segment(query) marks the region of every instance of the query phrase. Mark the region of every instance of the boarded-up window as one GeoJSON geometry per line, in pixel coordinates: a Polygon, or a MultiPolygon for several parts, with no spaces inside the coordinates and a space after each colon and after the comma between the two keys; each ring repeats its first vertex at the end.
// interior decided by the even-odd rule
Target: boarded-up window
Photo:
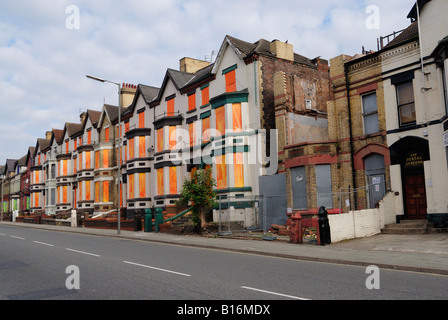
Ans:
{"type": "Polygon", "coordinates": [[[128,198],[130,199],[134,199],[134,191],[135,181],[134,174],[130,174],[129,177],[128,182],[129,180],[129,193],[128,198]]]}
{"type": "Polygon", "coordinates": [[[218,108],[215,110],[216,120],[216,124],[217,136],[224,135],[225,133],[226,128],[225,113],[225,106],[218,108]]]}
{"type": "Polygon", "coordinates": [[[226,92],[232,92],[236,91],[236,75],[235,70],[233,70],[225,74],[226,86],[226,92]]]}
{"type": "Polygon", "coordinates": [[[223,189],[227,187],[227,172],[226,167],[225,154],[219,156],[218,155],[216,159],[217,175],[217,189],[223,189]]]}
{"type": "Polygon", "coordinates": [[[130,139],[129,140],[129,160],[135,159],[134,158],[134,138],[130,139]]]}
{"type": "Polygon", "coordinates": [[[233,127],[233,131],[236,132],[241,132],[242,130],[242,120],[241,105],[240,103],[236,103],[232,105],[232,111],[233,127]]]}
{"type": "Polygon", "coordinates": [[[104,181],[103,184],[103,202],[109,202],[109,181],[104,181]]]}
{"type": "Polygon", "coordinates": [[[146,196],[146,179],[145,181],[146,174],[144,173],[139,173],[139,197],[141,198],[145,198],[146,196]]]}
{"type": "Polygon", "coordinates": [[[331,171],[331,165],[316,165],[315,169],[316,181],[317,202],[317,206],[319,209],[322,205],[327,208],[333,208],[332,186],[331,171]]]}
{"type": "Polygon", "coordinates": [[[170,167],[169,170],[169,193],[172,194],[177,194],[177,167],[170,167]]]}
{"type": "Polygon", "coordinates": [[[188,96],[188,110],[190,111],[196,109],[196,95],[197,94],[193,93],[188,96]]]}
{"type": "Polygon", "coordinates": [[[157,130],[157,152],[160,152],[164,150],[163,128],[157,130]]]}
{"type": "Polygon", "coordinates": [[[208,104],[209,102],[209,87],[208,85],[201,90],[202,96],[202,104],[203,106],[208,104]]]}
{"type": "Polygon", "coordinates": [[[208,142],[210,139],[210,117],[209,117],[202,119],[202,142],[208,142]]]}
{"type": "Polygon", "coordinates": [[[167,116],[174,116],[174,106],[175,106],[174,102],[175,102],[174,98],[173,98],[167,101],[167,116]]]}
{"type": "Polygon", "coordinates": [[[157,191],[158,195],[162,195],[164,194],[164,190],[163,171],[164,170],[163,168],[159,168],[158,170],[157,168],[157,191]]]}
{"type": "Polygon", "coordinates": [[[144,136],[140,136],[139,139],[139,158],[144,158],[146,153],[145,150],[146,146],[145,145],[145,138],[144,136]]]}
{"type": "Polygon", "coordinates": [[[234,187],[244,187],[244,172],[243,157],[243,153],[235,153],[234,156],[234,166],[233,164],[234,172],[234,187]]]}

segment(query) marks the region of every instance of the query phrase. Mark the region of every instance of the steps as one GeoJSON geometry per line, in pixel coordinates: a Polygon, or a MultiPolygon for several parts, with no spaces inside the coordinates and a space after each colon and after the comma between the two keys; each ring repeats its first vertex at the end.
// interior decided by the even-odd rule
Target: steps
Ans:
{"type": "Polygon", "coordinates": [[[441,233],[448,232],[448,228],[435,228],[433,223],[431,223],[426,220],[403,220],[399,222],[401,223],[387,225],[380,231],[384,234],[422,234],[437,233],[441,233]]]}

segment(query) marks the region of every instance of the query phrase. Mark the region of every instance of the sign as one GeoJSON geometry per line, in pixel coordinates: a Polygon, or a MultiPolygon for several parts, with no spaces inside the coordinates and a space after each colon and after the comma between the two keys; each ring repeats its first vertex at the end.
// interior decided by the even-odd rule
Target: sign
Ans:
{"type": "Polygon", "coordinates": [[[405,159],[405,166],[406,168],[422,166],[423,164],[423,158],[421,154],[416,152],[415,152],[407,155],[405,159]]]}

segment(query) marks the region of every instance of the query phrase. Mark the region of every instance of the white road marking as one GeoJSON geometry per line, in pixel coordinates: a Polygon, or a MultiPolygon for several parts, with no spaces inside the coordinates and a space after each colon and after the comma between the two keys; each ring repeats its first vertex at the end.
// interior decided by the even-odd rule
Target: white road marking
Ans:
{"type": "Polygon", "coordinates": [[[138,266],[152,269],[165,272],[171,273],[187,277],[190,277],[191,275],[174,271],[170,270],[164,269],[159,268],[146,265],[144,265],[127,261],[122,261],[125,263],[138,266]]]}
{"type": "Polygon", "coordinates": [[[274,295],[280,296],[293,299],[300,300],[311,300],[305,298],[294,296],[278,293],[270,291],[253,288],[244,286],[241,287],[241,288],[249,290],[261,292],[274,295]]]}
{"type": "Polygon", "coordinates": [[[42,242],[37,241],[33,241],[34,243],[43,245],[47,246],[54,247],[54,245],[42,242]]]}
{"type": "Polygon", "coordinates": [[[21,237],[15,236],[9,236],[16,239],[25,240],[27,239],[21,237]]]}
{"type": "Polygon", "coordinates": [[[98,257],[100,257],[100,255],[95,254],[82,251],[72,249],[68,248],[66,248],[66,250],[79,253],[93,256],[98,257]]]}

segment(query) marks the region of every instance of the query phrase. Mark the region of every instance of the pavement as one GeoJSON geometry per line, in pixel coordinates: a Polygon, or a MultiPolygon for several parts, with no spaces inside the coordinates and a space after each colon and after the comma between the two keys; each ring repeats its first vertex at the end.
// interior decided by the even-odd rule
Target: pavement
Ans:
{"type": "Polygon", "coordinates": [[[36,228],[50,231],[69,232],[97,236],[104,236],[139,241],[146,241],[171,245],[186,246],[253,254],[292,259],[340,264],[363,266],[375,265],[381,269],[389,269],[428,273],[442,275],[448,275],[448,233],[409,235],[380,234],[364,238],[345,241],[324,246],[320,246],[308,244],[293,244],[283,240],[263,240],[259,237],[256,239],[249,236],[240,239],[227,236],[203,235],[177,235],[166,233],[161,233],[137,231],[115,230],[86,228],[75,228],[59,226],[4,222],[0,222],[0,225],[36,228]]]}

